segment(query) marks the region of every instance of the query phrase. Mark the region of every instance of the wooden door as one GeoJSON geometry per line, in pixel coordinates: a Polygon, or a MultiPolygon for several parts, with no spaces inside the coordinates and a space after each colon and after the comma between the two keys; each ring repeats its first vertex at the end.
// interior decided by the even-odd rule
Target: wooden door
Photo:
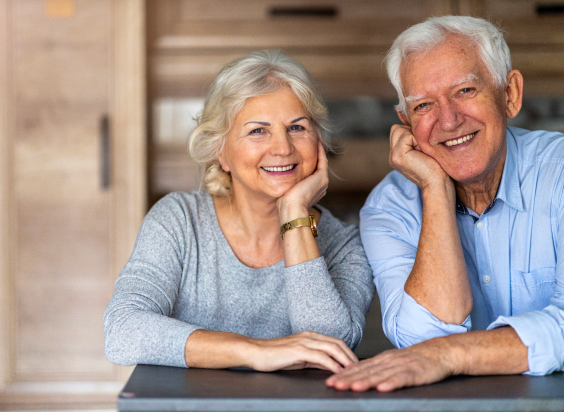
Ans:
{"type": "Polygon", "coordinates": [[[66,379],[109,374],[113,368],[104,358],[101,314],[107,297],[107,287],[111,279],[111,191],[102,185],[101,120],[109,114],[111,13],[109,0],[81,1],[72,17],[63,18],[46,16],[44,2],[40,0],[13,2],[13,29],[14,65],[13,80],[15,121],[13,139],[15,198],[14,224],[18,237],[16,245],[16,335],[15,373],[18,380],[66,379]]]}
{"type": "Polygon", "coordinates": [[[134,26],[137,38],[129,37],[135,44],[143,44],[143,3],[139,1],[101,0],[55,1],[37,0],[3,1],[5,66],[4,113],[4,145],[10,154],[9,165],[4,165],[4,192],[10,196],[4,212],[4,229],[11,239],[5,244],[4,287],[9,315],[5,321],[11,329],[3,341],[9,373],[4,372],[5,391],[0,396],[7,403],[32,402],[20,394],[27,393],[38,402],[63,402],[70,390],[79,393],[74,399],[112,399],[119,388],[124,373],[105,359],[102,315],[112,293],[114,279],[125,258],[123,250],[131,251],[133,235],[144,211],[144,160],[131,155],[144,156],[143,84],[143,46],[126,50],[123,35],[128,26],[134,26]],[[129,67],[128,85],[118,84],[129,67]],[[124,103],[128,91],[135,102],[124,103]],[[136,20],[120,21],[117,16],[136,20]],[[96,398],[95,393],[109,395],[96,398]]]}

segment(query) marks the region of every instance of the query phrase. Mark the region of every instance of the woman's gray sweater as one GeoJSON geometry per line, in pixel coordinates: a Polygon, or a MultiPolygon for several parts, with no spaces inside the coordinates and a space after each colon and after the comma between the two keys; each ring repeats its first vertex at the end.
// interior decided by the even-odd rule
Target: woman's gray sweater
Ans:
{"type": "Polygon", "coordinates": [[[247,267],[238,260],[219,226],[212,197],[205,192],[177,193],[166,196],[153,207],[142,223],[132,255],[116,281],[114,293],[104,315],[105,348],[107,360],[120,365],[153,364],[186,367],[184,355],[185,343],[192,332],[198,329],[233,332],[255,338],[275,338],[309,330],[343,339],[352,349],[360,342],[374,290],[371,270],[361,244],[358,229],[337,219],[326,209],[320,207],[322,215],[318,224],[318,243],[322,257],[285,269],[283,260],[267,268],[254,269],[247,267]]]}

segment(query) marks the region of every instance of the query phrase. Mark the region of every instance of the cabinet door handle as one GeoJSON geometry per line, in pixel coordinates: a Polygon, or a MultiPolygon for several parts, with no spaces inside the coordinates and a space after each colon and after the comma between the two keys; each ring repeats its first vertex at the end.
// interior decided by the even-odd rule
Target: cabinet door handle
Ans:
{"type": "Polygon", "coordinates": [[[110,124],[108,115],[103,115],[100,121],[100,136],[101,154],[100,161],[101,171],[101,187],[105,190],[110,188],[110,177],[111,173],[110,164],[110,124]]]}

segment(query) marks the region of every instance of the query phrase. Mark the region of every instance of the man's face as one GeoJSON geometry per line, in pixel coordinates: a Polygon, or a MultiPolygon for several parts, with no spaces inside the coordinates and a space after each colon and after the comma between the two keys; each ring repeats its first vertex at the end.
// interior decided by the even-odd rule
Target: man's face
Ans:
{"type": "Polygon", "coordinates": [[[504,88],[497,88],[476,47],[463,37],[451,35],[446,41],[425,54],[416,54],[402,63],[401,70],[402,89],[406,98],[406,117],[400,112],[400,117],[405,124],[412,126],[412,132],[422,152],[434,158],[454,181],[471,184],[482,182],[497,171],[502,172],[505,156],[505,138],[507,119],[507,96],[504,88]]]}

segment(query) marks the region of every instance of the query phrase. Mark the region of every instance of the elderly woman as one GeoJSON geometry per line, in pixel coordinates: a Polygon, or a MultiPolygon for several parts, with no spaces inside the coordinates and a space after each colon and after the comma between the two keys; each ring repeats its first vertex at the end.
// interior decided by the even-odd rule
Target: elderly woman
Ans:
{"type": "Polygon", "coordinates": [[[138,363],[207,368],[248,367],[263,371],[317,366],[335,372],[358,360],[352,351],[360,341],[374,289],[371,272],[356,227],[342,223],[316,202],[324,196],[328,183],[328,166],[322,143],[322,133],[326,128],[326,108],[317,89],[305,68],[279,51],[261,51],[231,62],[222,69],[212,85],[197,127],[189,139],[189,152],[202,168],[205,192],[173,193],[160,200],[151,210],[141,226],[132,256],[115,283],[115,291],[104,316],[107,358],[116,364],[129,365],[138,363]]]}

